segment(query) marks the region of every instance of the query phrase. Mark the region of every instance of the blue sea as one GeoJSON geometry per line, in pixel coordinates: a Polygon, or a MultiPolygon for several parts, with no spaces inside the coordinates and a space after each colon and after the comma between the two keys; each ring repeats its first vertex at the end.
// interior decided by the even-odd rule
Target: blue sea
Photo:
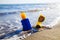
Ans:
{"type": "Polygon", "coordinates": [[[12,31],[13,29],[13,31],[18,29],[22,29],[21,20],[20,13],[21,11],[25,11],[25,12],[27,16],[27,19],[28,17],[32,26],[35,26],[37,21],[40,14],[43,14],[46,18],[44,22],[43,21],[43,25],[48,25],[52,22],[58,17],[60,16],[60,14],[58,8],[59,10],[58,6],[57,8],[55,4],[0,4],[0,34],[5,33],[5,34],[12,31]],[[29,10],[30,10],[30,11],[29,12],[29,10]],[[35,12],[35,10],[36,10],[36,11],[35,12]]]}

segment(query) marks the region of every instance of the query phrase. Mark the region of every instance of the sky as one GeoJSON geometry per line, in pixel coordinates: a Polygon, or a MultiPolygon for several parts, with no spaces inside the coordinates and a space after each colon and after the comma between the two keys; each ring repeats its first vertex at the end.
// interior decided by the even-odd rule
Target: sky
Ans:
{"type": "Polygon", "coordinates": [[[60,3],[60,1],[58,0],[0,0],[0,4],[22,4],[33,3],[60,3]]]}

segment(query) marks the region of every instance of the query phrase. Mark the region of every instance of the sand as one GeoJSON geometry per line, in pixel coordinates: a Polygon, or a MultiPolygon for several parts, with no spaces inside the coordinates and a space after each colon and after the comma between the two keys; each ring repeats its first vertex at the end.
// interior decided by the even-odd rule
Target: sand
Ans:
{"type": "Polygon", "coordinates": [[[34,34],[33,34],[25,39],[23,40],[60,40],[60,22],[59,24],[54,26],[52,29],[46,30],[41,31],[34,34]]]}

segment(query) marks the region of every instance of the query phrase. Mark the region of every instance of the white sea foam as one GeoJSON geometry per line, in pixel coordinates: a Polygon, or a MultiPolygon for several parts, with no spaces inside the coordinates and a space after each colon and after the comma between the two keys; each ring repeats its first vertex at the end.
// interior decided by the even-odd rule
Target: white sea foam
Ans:
{"type": "Polygon", "coordinates": [[[45,25],[50,28],[57,27],[57,25],[60,25],[60,17],[57,17],[54,21],[53,19],[53,23],[52,21],[49,25],[45,25]]]}

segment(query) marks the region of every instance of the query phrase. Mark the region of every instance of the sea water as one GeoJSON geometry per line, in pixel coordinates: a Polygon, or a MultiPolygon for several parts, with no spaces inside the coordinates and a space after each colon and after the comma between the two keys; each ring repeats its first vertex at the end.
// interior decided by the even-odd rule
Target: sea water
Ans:
{"type": "Polygon", "coordinates": [[[60,10],[58,6],[59,5],[53,4],[0,4],[0,35],[1,35],[14,31],[18,29],[22,29],[23,28],[21,24],[21,22],[20,11],[27,11],[26,13],[27,17],[27,19],[28,17],[32,26],[35,26],[37,21],[40,14],[43,14],[45,17],[46,18],[44,22],[43,21],[43,25],[48,25],[52,22],[58,17],[60,16],[60,14],[59,10],[60,10]],[[38,9],[40,11],[31,11],[29,13],[28,10],[37,10],[38,9]],[[56,6],[57,6],[57,7],[56,8],[56,6]]]}

